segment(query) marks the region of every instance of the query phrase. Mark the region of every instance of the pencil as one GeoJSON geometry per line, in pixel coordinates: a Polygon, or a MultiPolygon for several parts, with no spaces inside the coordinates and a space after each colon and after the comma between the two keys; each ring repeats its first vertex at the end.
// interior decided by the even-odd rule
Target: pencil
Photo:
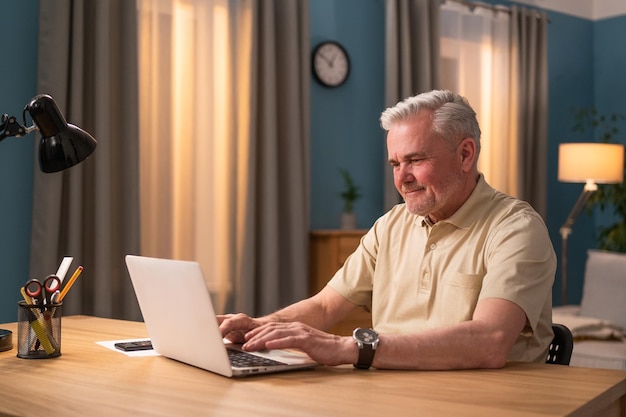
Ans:
{"type": "Polygon", "coordinates": [[[81,273],[83,269],[83,266],[79,266],[69,280],[62,290],[59,296],[58,300],[59,304],[63,299],[69,290],[81,273]]]}

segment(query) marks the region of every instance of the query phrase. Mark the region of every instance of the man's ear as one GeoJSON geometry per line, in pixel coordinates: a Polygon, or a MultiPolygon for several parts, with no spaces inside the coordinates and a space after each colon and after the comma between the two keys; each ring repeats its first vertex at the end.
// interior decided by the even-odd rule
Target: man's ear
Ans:
{"type": "Polygon", "coordinates": [[[473,167],[475,163],[477,156],[477,145],[474,139],[468,137],[463,139],[459,145],[459,155],[461,164],[464,171],[469,172],[473,167]]]}

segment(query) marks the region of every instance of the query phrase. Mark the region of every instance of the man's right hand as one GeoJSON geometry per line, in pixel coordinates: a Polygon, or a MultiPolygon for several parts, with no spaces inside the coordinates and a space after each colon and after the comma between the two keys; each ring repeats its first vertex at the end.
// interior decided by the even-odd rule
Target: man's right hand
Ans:
{"type": "Polygon", "coordinates": [[[245,314],[240,313],[236,314],[216,315],[222,336],[234,343],[245,343],[246,341],[245,336],[247,332],[264,324],[264,322],[259,319],[252,318],[245,314]]]}

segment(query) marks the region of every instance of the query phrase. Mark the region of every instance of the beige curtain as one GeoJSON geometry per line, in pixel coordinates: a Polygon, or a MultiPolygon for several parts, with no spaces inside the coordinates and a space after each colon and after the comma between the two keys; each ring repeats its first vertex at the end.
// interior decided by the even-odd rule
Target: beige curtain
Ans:
{"type": "MultiPolygon", "coordinates": [[[[385,107],[391,106],[407,97],[439,87],[440,70],[439,65],[439,14],[440,0],[386,0],[385,59],[385,107]]],[[[393,177],[385,152],[384,167],[384,206],[386,211],[402,199],[393,185],[393,177]]]]}
{"type": "Polygon", "coordinates": [[[55,272],[63,256],[70,255],[75,258],[71,272],[80,264],[86,269],[64,300],[64,314],[85,314],[118,318],[140,318],[134,293],[126,272],[124,254],[139,252],[138,205],[138,153],[136,16],[134,2],[125,0],[46,0],[39,3],[38,92],[51,94],[68,121],[89,131],[99,142],[95,153],[86,161],[62,173],[44,175],[35,168],[30,270],[31,277],[42,277],[55,272]]]}
{"type": "Polygon", "coordinates": [[[140,48],[141,192],[142,254],[152,256],[195,260],[201,263],[218,311],[242,311],[251,314],[264,314],[306,296],[308,242],[309,148],[309,58],[308,5],[307,1],[277,0],[139,0],[140,48]]]}
{"type": "Polygon", "coordinates": [[[465,3],[450,0],[441,5],[441,51],[442,87],[458,92],[467,97],[477,113],[482,132],[479,169],[494,188],[527,201],[545,218],[546,211],[547,145],[547,16],[543,13],[516,7],[511,8],[483,6],[469,8],[465,3]]]}
{"type": "Polygon", "coordinates": [[[511,53],[510,36],[512,23],[510,13],[485,7],[471,9],[459,3],[447,2],[441,6],[441,21],[442,27],[441,40],[442,86],[466,96],[476,112],[481,129],[481,151],[478,167],[489,184],[500,191],[516,196],[520,195],[518,180],[518,145],[520,141],[518,131],[517,103],[519,94],[515,80],[519,79],[519,71],[513,60],[517,56],[511,53]]]}

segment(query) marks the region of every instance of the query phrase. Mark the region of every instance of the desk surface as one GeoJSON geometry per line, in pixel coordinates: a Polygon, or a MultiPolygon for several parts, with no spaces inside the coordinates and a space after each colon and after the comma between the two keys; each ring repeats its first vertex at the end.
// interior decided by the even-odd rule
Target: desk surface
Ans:
{"type": "MultiPolygon", "coordinates": [[[[16,358],[16,349],[0,353],[0,416],[112,416],[143,415],[166,416],[208,415],[215,416],[377,416],[401,415],[456,416],[626,416],[626,372],[550,365],[513,363],[500,370],[484,370],[429,372],[397,371],[359,371],[347,366],[251,377],[243,379],[230,379],[162,357],[130,357],[103,347],[94,342],[147,336],[144,323],[79,316],[63,317],[62,330],[62,356],[54,359],[38,360],[16,358]]],[[[0,326],[14,331],[14,343],[17,338],[15,322],[0,326]]]]}

